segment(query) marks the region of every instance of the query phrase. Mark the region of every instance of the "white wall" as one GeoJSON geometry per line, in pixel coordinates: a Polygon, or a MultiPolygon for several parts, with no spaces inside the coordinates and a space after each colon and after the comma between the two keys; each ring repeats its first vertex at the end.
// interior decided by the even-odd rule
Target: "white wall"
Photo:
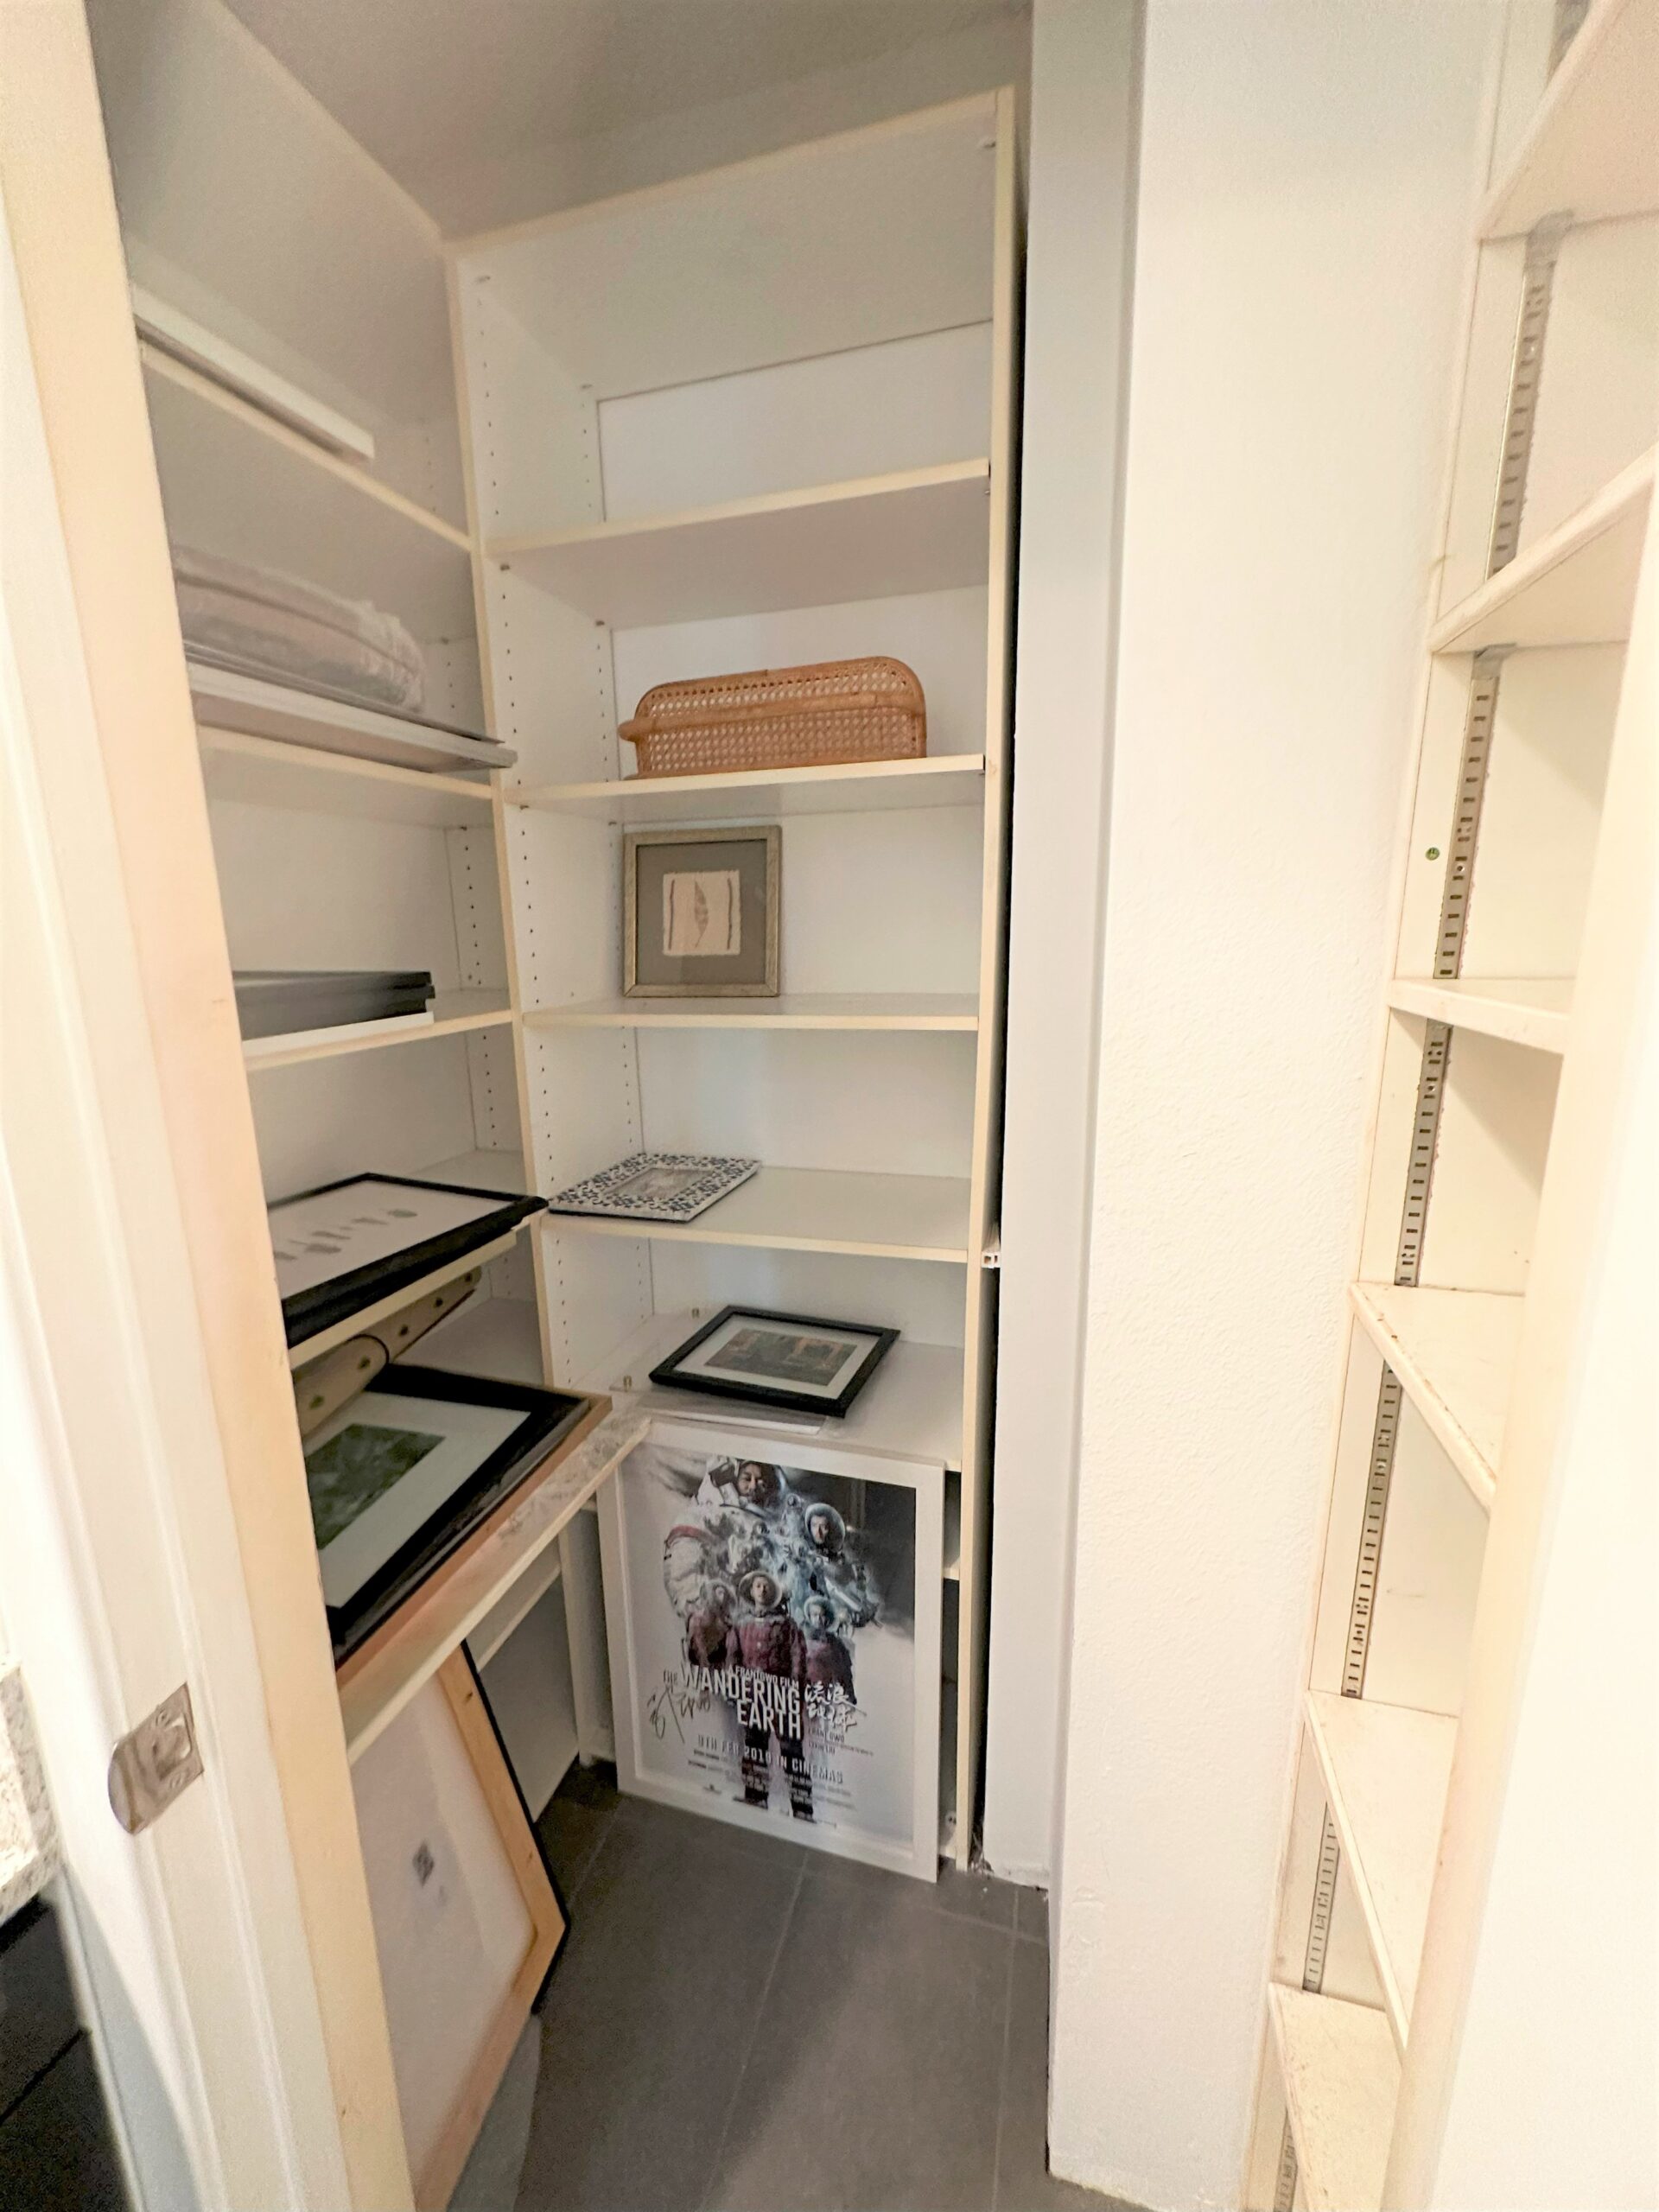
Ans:
{"type": "Polygon", "coordinates": [[[1398,801],[1416,682],[1493,12],[1476,1],[1379,0],[1363,9],[1308,0],[1149,0],[1147,29],[1090,1268],[1058,1872],[1050,2142],[1056,2171],[1156,2209],[1236,2203],[1262,2024],[1274,1888],[1332,1427],[1398,801]]]}
{"type": "Polygon", "coordinates": [[[1119,516],[1138,10],[1136,0],[1039,0],[1033,22],[1025,375],[1029,406],[1023,447],[1005,1141],[992,1594],[982,1842],[988,1865],[1016,1880],[1046,1883],[1050,1872],[1070,1535],[1070,1469],[1076,1464],[1094,1116],[1109,702],[1115,633],[1114,569],[1119,516]]]}

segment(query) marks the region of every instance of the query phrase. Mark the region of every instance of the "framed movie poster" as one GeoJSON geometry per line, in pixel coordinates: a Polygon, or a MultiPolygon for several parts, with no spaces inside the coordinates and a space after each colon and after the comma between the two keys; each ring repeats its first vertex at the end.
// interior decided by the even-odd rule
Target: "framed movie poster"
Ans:
{"type": "Polygon", "coordinates": [[[938,1873],[944,1471],[941,1467],[791,1441],[787,1465],[756,1459],[753,1438],[661,1421],[598,1494],[619,1780],[623,1790],[932,1881],[938,1873]]]}

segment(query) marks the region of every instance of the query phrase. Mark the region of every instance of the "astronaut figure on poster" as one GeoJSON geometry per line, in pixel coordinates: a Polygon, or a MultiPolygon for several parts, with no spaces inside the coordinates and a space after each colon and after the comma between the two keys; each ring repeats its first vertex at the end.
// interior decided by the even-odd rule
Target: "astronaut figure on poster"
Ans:
{"type": "Polygon", "coordinates": [[[743,1459],[671,1453],[652,1446],[634,1458],[631,1493],[643,1518],[658,1499],[662,1589],[649,1634],[658,1655],[639,1669],[652,1745],[672,1777],[775,1817],[902,1836],[910,1817],[914,1756],[915,1500],[910,1489],[743,1459]]]}

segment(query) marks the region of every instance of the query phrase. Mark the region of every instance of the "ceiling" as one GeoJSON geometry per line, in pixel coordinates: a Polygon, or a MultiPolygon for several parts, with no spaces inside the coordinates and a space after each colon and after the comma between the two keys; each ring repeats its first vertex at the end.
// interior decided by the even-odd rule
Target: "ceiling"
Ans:
{"type": "Polygon", "coordinates": [[[458,178],[508,175],[527,156],[614,133],[650,136],[649,125],[735,103],[753,111],[770,90],[827,72],[865,70],[923,44],[957,38],[1023,16],[1026,0],[228,0],[234,13],[409,192],[442,220],[477,219],[476,194],[454,188],[458,178]]]}

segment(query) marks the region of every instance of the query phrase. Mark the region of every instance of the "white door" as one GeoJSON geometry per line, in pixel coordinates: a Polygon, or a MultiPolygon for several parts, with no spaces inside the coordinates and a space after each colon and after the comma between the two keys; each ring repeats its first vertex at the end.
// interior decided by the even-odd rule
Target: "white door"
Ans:
{"type": "Polygon", "coordinates": [[[410,2202],[381,1993],[315,1564],[166,546],[89,49],[79,0],[0,0],[0,1638],[22,1658],[61,1834],[64,1891],[78,1931],[119,2132],[145,2209],[396,2207],[410,2202]],[[118,1824],[105,1791],[111,1745],[179,1684],[188,1684],[206,1772],[137,1836],[118,1824]]]}

